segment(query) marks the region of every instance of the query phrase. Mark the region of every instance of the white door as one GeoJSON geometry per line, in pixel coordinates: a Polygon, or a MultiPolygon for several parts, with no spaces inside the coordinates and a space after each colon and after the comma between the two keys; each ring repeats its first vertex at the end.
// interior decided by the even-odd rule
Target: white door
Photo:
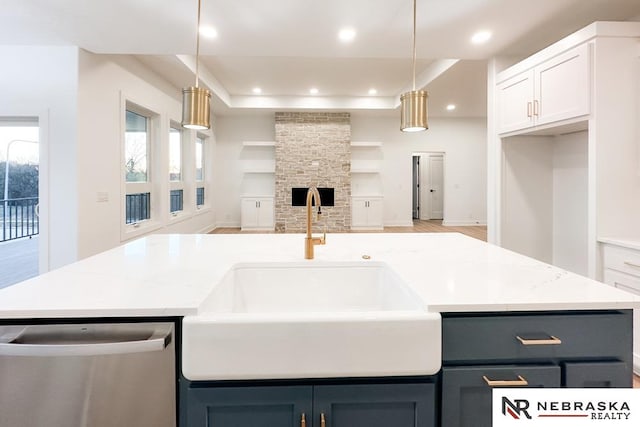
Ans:
{"type": "Polygon", "coordinates": [[[430,208],[429,219],[443,219],[443,163],[444,159],[442,155],[429,155],[429,167],[428,165],[429,173],[429,210],[430,208]]]}

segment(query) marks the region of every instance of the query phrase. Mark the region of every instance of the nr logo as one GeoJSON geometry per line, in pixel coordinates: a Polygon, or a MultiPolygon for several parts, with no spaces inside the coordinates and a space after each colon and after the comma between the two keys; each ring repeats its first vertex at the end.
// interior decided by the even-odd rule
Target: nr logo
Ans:
{"type": "Polygon", "coordinates": [[[524,399],[514,399],[514,401],[509,400],[507,397],[502,397],[502,414],[506,416],[509,415],[515,419],[520,419],[523,415],[528,419],[532,419],[528,412],[529,405],[529,401],[524,399]]]}

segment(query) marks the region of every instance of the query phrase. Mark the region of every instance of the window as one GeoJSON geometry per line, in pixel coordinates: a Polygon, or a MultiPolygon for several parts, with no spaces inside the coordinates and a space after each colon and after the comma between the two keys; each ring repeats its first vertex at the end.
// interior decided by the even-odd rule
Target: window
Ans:
{"type": "Polygon", "coordinates": [[[124,160],[125,202],[125,225],[136,224],[151,219],[152,213],[151,156],[151,134],[150,130],[151,114],[147,113],[133,105],[127,104],[125,116],[124,160]]]}
{"type": "Polygon", "coordinates": [[[200,135],[196,136],[195,153],[196,185],[196,206],[199,208],[205,205],[205,137],[200,135]]]}
{"type": "Polygon", "coordinates": [[[169,138],[169,170],[170,192],[170,213],[175,215],[184,209],[184,186],[182,168],[183,149],[182,136],[182,132],[178,126],[172,123],[170,127],[169,138]]]}

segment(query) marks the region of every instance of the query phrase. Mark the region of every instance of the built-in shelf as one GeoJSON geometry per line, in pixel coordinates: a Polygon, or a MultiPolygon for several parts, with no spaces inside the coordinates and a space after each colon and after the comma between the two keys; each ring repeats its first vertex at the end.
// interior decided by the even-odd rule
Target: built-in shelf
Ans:
{"type": "Polygon", "coordinates": [[[275,146],[275,141],[244,141],[242,146],[253,147],[264,147],[275,146]]]}
{"type": "Polygon", "coordinates": [[[351,174],[358,173],[379,173],[381,169],[380,161],[374,160],[358,160],[352,159],[351,164],[351,174]]]}
{"type": "Polygon", "coordinates": [[[352,146],[350,147],[380,147],[382,146],[382,142],[378,142],[360,141],[351,141],[350,145],[352,146]]]}

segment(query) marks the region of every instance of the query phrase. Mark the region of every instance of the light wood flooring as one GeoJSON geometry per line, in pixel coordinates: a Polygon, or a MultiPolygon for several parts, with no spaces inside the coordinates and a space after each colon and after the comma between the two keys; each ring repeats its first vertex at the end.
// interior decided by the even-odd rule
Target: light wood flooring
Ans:
{"type": "Polygon", "coordinates": [[[634,375],[633,382],[633,387],[636,388],[640,388],[640,376],[636,375],[634,375]]]}
{"type": "MultiPolygon", "coordinates": [[[[386,227],[380,232],[393,233],[416,233],[449,232],[458,232],[483,241],[487,240],[487,226],[443,226],[441,220],[414,220],[412,227],[386,227]]],[[[213,234],[224,234],[247,233],[255,233],[245,231],[241,233],[240,228],[217,228],[210,233],[213,234]]]]}

